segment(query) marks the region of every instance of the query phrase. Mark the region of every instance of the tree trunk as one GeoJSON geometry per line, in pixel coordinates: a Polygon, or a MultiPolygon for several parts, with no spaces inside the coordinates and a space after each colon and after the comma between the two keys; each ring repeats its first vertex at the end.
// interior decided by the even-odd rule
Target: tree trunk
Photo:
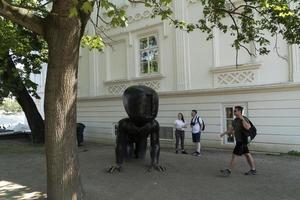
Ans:
{"type": "Polygon", "coordinates": [[[49,14],[46,19],[45,38],[48,44],[49,50],[49,60],[47,74],[45,96],[45,133],[47,168],[47,192],[49,200],[72,200],[83,199],[83,191],[80,178],[77,141],[76,140],[76,109],[77,87],[77,77],[79,53],[79,47],[81,36],[81,23],[79,19],[74,17],[72,18],[54,12],[49,14]]]}
{"type": "Polygon", "coordinates": [[[21,77],[16,73],[14,72],[17,72],[16,67],[11,57],[7,51],[7,56],[6,54],[5,60],[1,60],[1,63],[4,65],[1,67],[4,72],[2,77],[3,84],[6,89],[4,90],[9,90],[16,98],[21,107],[24,112],[27,119],[27,121],[31,130],[33,143],[44,143],[44,122],[32,98],[28,92],[22,81],[21,77]]]}
{"type": "Polygon", "coordinates": [[[16,99],[22,108],[24,112],[29,126],[31,131],[32,137],[32,142],[35,143],[44,143],[45,137],[44,121],[37,108],[32,98],[25,87],[23,87],[23,89],[15,94],[13,94],[17,97],[16,99]]]}
{"type": "Polygon", "coordinates": [[[21,92],[20,90],[17,94],[13,94],[17,97],[16,99],[22,108],[24,112],[29,126],[31,131],[32,137],[32,142],[36,144],[39,143],[44,143],[45,137],[44,121],[35,104],[32,98],[25,87],[24,86],[21,92]]]}
{"type": "MultiPolygon", "coordinates": [[[[25,87],[19,75],[15,78],[15,82],[19,86],[14,89],[12,87],[10,90],[16,98],[16,99],[22,108],[24,112],[27,119],[27,121],[31,130],[32,138],[33,143],[44,143],[44,121],[37,108],[32,98],[25,87]]],[[[9,70],[16,69],[15,65],[10,56],[8,54],[8,67],[10,67],[5,69],[9,70]]],[[[13,74],[14,73],[10,72],[5,75],[8,76],[12,76],[13,74]]],[[[11,80],[14,78],[5,77],[11,80]]]]}

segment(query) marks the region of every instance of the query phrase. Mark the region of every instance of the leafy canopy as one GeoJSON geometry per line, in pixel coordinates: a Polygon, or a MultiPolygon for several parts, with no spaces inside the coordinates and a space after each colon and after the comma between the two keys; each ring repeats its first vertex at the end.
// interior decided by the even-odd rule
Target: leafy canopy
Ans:
{"type": "MultiPolygon", "coordinates": [[[[163,20],[168,20],[177,28],[190,32],[197,29],[207,34],[207,39],[213,39],[213,29],[216,28],[227,34],[234,36],[232,46],[238,49],[243,48],[247,50],[249,54],[253,53],[248,50],[245,44],[252,43],[256,51],[260,54],[269,54],[268,46],[270,43],[267,32],[273,37],[280,35],[290,44],[300,44],[300,0],[192,0],[201,4],[203,9],[198,11],[203,13],[197,22],[187,22],[174,17],[173,5],[174,1],[170,0],[126,0],[132,4],[143,4],[146,8],[151,10],[153,18],[158,16],[163,20]],[[225,18],[231,19],[231,23],[225,23],[225,18]]],[[[94,26],[96,35],[84,36],[82,40],[82,46],[102,50],[105,45],[104,39],[105,33],[99,28],[100,22],[113,27],[124,27],[128,25],[125,7],[119,7],[115,4],[116,0],[73,0],[73,6],[69,12],[69,17],[78,17],[82,12],[87,14],[96,13],[96,17],[90,20],[94,26]]],[[[51,6],[52,0],[10,0],[9,3],[27,8],[34,14],[42,17],[47,15],[51,6]]]]}
{"type": "MultiPolygon", "coordinates": [[[[203,9],[198,11],[203,13],[197,22],[186,22],[180,19],[174,18],[173,7],[173,0],[127,0],[132,4],[142,4],[148,9],[152,11],[152,18],[159,17],[163,20],[169,20],[171,24],[180,29],[189,32],[199,30],[207,34],[208,40],[213,38],[213,29],[218,28],[223,32],[234,36],[232,46],[238,50],[242,48],[246,49],[250,55],[254,54],[245,46],[249,43],[252,43],[256,51],[253,53],[265,54],[269,53],[268,45],[270,44],[267,31],[274,37],[280,35],[290,44],[300,44],[300,1],[296,0],[198,0],[197,2],[201,4],[203,9]],[[225,18],[231,19],[230,23],[225,23],[225,18]]],[[[29,78],[29,73],[38,73],[41,68],[41,63],[46,61],[46,57],[47,52],[45,43],[35,34],[8,21],[0,17],[0,59],[5,57],[9,53],[13,58],[14,62],[22,67],[18,71],[30,92],[36,96],[35,90],[36,86],[29,78]]],[[[106,44],[103,38],[107,37],[104,31],[100,29],[100,24],[105,24],[114,27],[124,27],[128,25],[125,7],[119,7],[110,0],[73,0],[73,6],[68,13],[70,17],[78,17],[83,12],[87,14],[94,12],[97,16],[90,20],[95,30],[96,35],[87,35],[83,36],[81,43],[84,48],[95,49],[102,50],[106,44]]],[[[10,0],[9,4],[20,6],[29,9],[33,14],[44,18],[49,12],[51,5],[51,0],[10,0]]],[[[0,75],[3,74],[5,63],[2,63],[0,69],[0,75]]]]}
{"type": "Polygon", "coordinates": [[[0,17],[0,93],[2,97],[7,96],[9,92],[13,92],[21,88],[20,85],[20,81],[22,81],[29,93],[31,93],[34,97],[39,98],[36,92],[37,84],[31,81],[30,76],[32,74],[39,74],[42,67],[42,63],[47,63],[47,47],[45,42],[39,37],[35,34],[11,22],[0,17]],[[13,60],[14,64],[18,68],[13,68],[9,65],[8,56],[13,60]],[[4,78],[8,80],[4,82],[4,78]],[[22,78],[20,79],[18,77],[22,78]]]}
{"type": "MultiPolygon", "coordinates": [[[[203,13],[196,23],[186,22],[180,19],[175,19],[172,6],[173,0],[127,0],[133,4],[144,4],[145,7],[152,10],[152,18],[159,16],[163,20],[168,20],[177,28],[190,32],[197,29],[203,32],[207,33],[208,40],[213,38],[213,29],[218,28],[223,32],[234,36],[232,46],[238,49],[243,48],[247,50],[249,54],[254,54],[247,49],[246,44],[252,43],[259,54],[268,54],[270,50],[268,48],[270,41],[267,36],[266,32],[270,33],[272,37],[276,37],[280,34],[286,40],[288,44],[300,44],[300,1],[296,0],[197,0],[202,4],[203,10],[198,11],[203,13]],[[225,23],[224,19],[229,17],[231,20],[231,24],[225,23]]],[[[97,12],[96,22],[93,22],[95,29],[98,30],[99,20],[113,27],[123,27],[127,25],[126,9],[119,8],[108,0],[101,0],[89,1],[84,2],[80,8],[86,12],[92,12],[93,5],[96,4],[97,12]],[[104,20],[101,14],[101,11],[106,14],[104,15],[111,20],[104,20]]],[[[103,40],[96,40],[94,36],[87,39],[83,39],[84,44],[100,50],[104,47],[103,40]]],[[[74,0],[74,8],[70,11],[70,16],[77,16],[76,6],[78,1],[74,0]]]]}

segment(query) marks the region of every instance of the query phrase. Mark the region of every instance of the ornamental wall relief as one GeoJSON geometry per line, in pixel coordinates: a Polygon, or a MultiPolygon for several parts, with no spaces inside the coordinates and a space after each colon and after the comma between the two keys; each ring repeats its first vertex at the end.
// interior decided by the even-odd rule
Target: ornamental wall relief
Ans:
{"type": "Polygon", "coordinates": [[[237,66],[239,67],[234,66],[224,67],[215,67],[210,70],[213,74],[214,83],[214,87],[238,86],[242,86],[258,84],[259,79],[258,75],[260,64],[245,64],[247,65],[237,66]]]}
{"type": "Polygon", "coordinates": [[[160,89],[160,81],[158,80],[144,80],[136,81],[118,80],[114,80],[116,81],[112,81],[106,82],[107,87],[108,91],[109,94],[114,95],[122,95],[126,88],[132,85],[144,85],[149,87],[155,90],[155,91],[159,91],[160,89]]]}
{"type": "MultiPolygon", "coordinates": [[[[128,18],[128,22],[129,24],[137,22],[151,17],[152,14],[151,11],[147,10],[142,11],[144,12],[139,12],[132,15],[128,15],[127,18],[128,18]]],[[[100,29],[104,31],[104,30],[107,31],[113,28],[109,25],[103,25],[99,27],[101,28],[100,29]]]]}

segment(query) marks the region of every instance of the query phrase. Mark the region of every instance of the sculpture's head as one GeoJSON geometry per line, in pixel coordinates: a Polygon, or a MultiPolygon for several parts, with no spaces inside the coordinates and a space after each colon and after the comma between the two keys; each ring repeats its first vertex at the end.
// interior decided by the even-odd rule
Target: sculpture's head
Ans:
{"type": "Polygon", "coordinates": [[[136,85],[138,86],[131,86],[127,88],[124,92],[123,97],[123,103],[126,111],[129,117],[134,123],[138,125],[142,125],[155,119],[157,115],[158,111],[158,95],[153,89],[146,86],[142,86],[136,85]]]}

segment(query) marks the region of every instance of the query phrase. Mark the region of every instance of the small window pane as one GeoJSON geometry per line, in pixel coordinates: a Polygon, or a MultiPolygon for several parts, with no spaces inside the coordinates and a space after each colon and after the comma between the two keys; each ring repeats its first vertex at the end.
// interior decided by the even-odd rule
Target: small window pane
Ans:
{"type": "MultiPolygon", "coordinates": [[[[230,128],[231,130],[233,119],[234,119],[233,116],[233,108],[231,107],[227,107],[226,110],[226,126],[227,132],[230,128]]],[[[225,143],[234,143],[234,135],[228,135],[226,138],[227,142],[225,143]]]]}
{"type": "Polygon", "coordinates": [[[227,127],[227,131],[228,130],[232,127],[232,121],[234,120],[227,120],[227,125],[226,123],[227,127]]]}
{"type": "Polygon", "coordinates": [[[157,45],[157,41],[155,36],[151,36],[150,38],[149,36],[149,46],[150,48],[158,46],[157,45]]]}
{"type": "Polygon", "coordinates": [[[227,107],[226,110],[226,118],[233,118],[233,108],[231,107],[227,107]]]}
{"type": "Polygon", "coordinates": [[[149,57],[148,59],[148,52],[146,51],[142,51],[140,54],[140,60],[143,62],[148,61],[149,57]]]}
{"type": "Polygon", "coordinates": [[[158,50],[156,49],[154,50],[150,50],[149,53],[149,58],[148,56],[149,60],[149,61],[154,60],[156,60],[157,62],[158,58],[158,50]]]}
{"type": "Polygon", "coordinates": [[[148,73],[148,62],[141,62],[141,73],[148,73]]]}
{"type": "Polygon", "coordinates": [[[155,52],[152,50],[150,50],[149,53],[149,58],[148,56],[149,61],[156,60],[155,57],[155,52]]]}
{"type": "Polygon", "coordinates": [[[150,64],[150,71],[151,73],[156,72],[158,72],[158,65],[157,61],[153,60],[155,61],[151,61],[150,64]]]}
{"type": "Polygon", "coordinates": [[[148,45],[147,42],[147,38],[143,38],[141,39],[140,40],[140,49],[146,49],[148,45]]]}
{"type": "Polygon", "coordinates": [[[154,51],[154,60],[158,60],[158,50],[156,48],[154,51]]]}

